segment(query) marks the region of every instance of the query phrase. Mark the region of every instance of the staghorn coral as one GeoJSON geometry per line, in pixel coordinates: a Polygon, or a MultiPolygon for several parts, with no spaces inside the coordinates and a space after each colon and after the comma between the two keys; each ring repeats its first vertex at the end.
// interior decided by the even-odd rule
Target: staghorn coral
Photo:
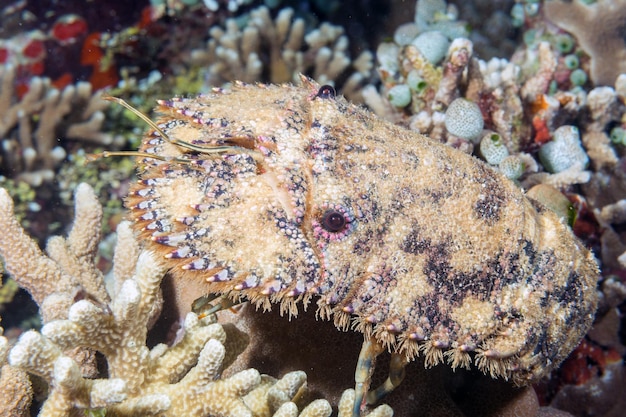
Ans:
{"type": "Polygon", "coordinates": [[[13,216],[13,202],[3,188],[0,194],[0,227],[4,232],[0,238],[0,252],[4,259],[5,267],[20,286],[28,291],[40,307],[44,322],[67,317],[67,312],[81,288],[99,303],[107,303],[110,299],[104,287],[103,275],[93,264],[100,238],[100,223],[102,216],[102,210],[92,189],[84,183],[76,189],[76,218],[72,229],[67,238],[54,237],[49,240],[47,250],[49,256],[45,256],[34,241],[30,239],[13,216]]]}
{"type": "Polygon", "coordinates": [[[314,30],[307,31],[303,18],[294,18],[294,9],[284,7],[273,20],[267,7],[260,7],[251,11],[246,25],[241,29],[236,19],[228,19],[225,24],[225,28],[212,27],[206,50],[196,50],[192,52],[191,62],[195,65],[207,67],[207,85],[216,86],[236,80],[251,82],[264,80],[274,83],[296,81],[299,73],[309,74],[322,84],[342,81],[342,93],[353,100],[360,101],[359,91],[362,84],[371,78],[372,62],[372,54],[368,51],[364,51],[353,61],[348,55],[349,42],[342,27],[324,23],[314,30]]]}
{"type": "MultiPolygon", "coordinates": [[[[39,376],[48,384],[49,392],[39,416],[76,416],[83,412],[103,411],[109,416],[153,415],[172,416],[329,417],[331,405],[326,400],[315,400],[308,405],[297,398],[306,398],[306,375],[302,372],[288,373],[278,380],[259,373],[256,369],[246,369],[226,377],[219,376],[247,344],[247,336],[231,325],[216,324],[212,315],[200,320],[194,312],[186,315],[183,338],[173,346],[158,344],[150,350],[146,345],[148,330],[161,310],[160,282],[166,271],[152,253],[141,250],[127,222],[119,225],[110,297],[103,291],[105,284],[104,275],[95,272],[93,254],[100,239],[99,226],[101,210],[91,188],[83,183],[77,191],[77,217],[67,239],[53,238],[49,244],[49,258],[40,253],[11,215],[12,203],[5,190],[0,190],[0,220],[8,238],[0,241],[0,251],[19,284],[27,286],[44,311],[59,299],[63,307],[69,298],[78,295],[75,286],[82,287],[78,299],[67,309],[57,309],[39,332],[32,330],[22,335],[9,354],[10,366],[2,369],[2,378],[9,378],[10,384],[0,386],[0,397],[12,398],[3,405],[20,411],[11,415],[20,416],[28,404],[20,398],[29,398],[29,384],[19,384],[13,373],[24,376],[23,371],[39,376]],[[106,374],[97,371],[90,376],[85,373],[84,365],[76,360],[76,350],[99,351],[106,360],[106,374]],[[61,259],[56,259],[65,248],[61,259]]],[[[354,395],[349,389],[340,403],[340,417],[349,417],[354,395]]],[[[390,417],[393,411],[387,406],[378,406],[370,415],[376,417],[390,417]]],[[[7,354],[6,339],[0,336],[0,360],[7,354]]]]}
{"type": "Polygon", "coordinates": [[[16,74],[15,67],[3,64],[0,68],[0,139],[2,147],[0,154],[2,164],[2,175],[28,182],[33,185],[39,185],[54,178],[54,171],[65,158],[68,150],[58,141],[70,139],[98,145],[112,145],[114,138],[101,130],[104,117],[102,110],[108,105],[98,95],[93,93],[91,85],[83,82],[68,86],[61,91],[51,87],[49,78],[33,78],[28,85],[28,91],[20,98],[13,87],[16,74]]]}
{"type": "Polygon", "coordinates": [[[79,301],[71,308],[68,320],[55,321],[43,326],[41,334],[31,331],[23,335],[10,353],[11,364],[43,378],[49,383],[51,390],[40,415],[45,416],[71,415],[73,409],[107,408],[107,415],[160,415],[167,411],[169,415],[246,415],[247,408],[240,398],[259,382],[261,376],[254,370],[244,371],[226,380],[215,380],[223,364],[226,333],[220,324],[204,325],[191,313],[185,321],[185,335],[180,343],[169,349],[164,345],[158,345],[150,351],[145,345],[148,319],[154,306],[153,302],[159,290],[159,283],[164,271],[149,253],[144,253],[138,258],[136,275],[124,282],[112,305],[102,308],[86,300],[79,301]],[[83,379],[76,363],[60,351],[77,345],[89,346],[103,353],[107,360],[109,379],[83,379]]]}
{"type": "Polygon", "coordinates": [[[9,348],[9,343],[6,337],[3,336],[3,330],[0,326],[0,387],[4,387],[0,391],[0,415],[7,417],[23,417],[30,415],[29,411],[33,393],[32,387],[27,375],[25,372],[9,365],[6,360],[9,348]]]}
{"type": "Polygon", "coordinates": [[[590,68],[590,77],[596,85],[613,85],[620,74],[626,72],[626,44],[624,40],[624,34],[626,30],[626,0],[599,0],[591,3],[579,0],[568,1],[556,0],[551,0],[544,3],[546,17],[560,27],[576,37],[584,51],[591,57],[590,68]]]}

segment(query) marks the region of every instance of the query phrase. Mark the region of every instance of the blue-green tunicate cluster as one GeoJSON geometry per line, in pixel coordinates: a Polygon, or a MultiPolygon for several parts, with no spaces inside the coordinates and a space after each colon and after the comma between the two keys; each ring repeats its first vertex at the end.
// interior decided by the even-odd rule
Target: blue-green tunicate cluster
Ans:
{"type": "Polygon", "coordinates": [[[458,98],[451,102],[446,111],[445,116],[445,125],[448,132],[452,135],[468,140],[472,140],[478,138],[482,131],[484,123],[481,111],[477,104],[464,98],[458,98]]]}
{"type": "Polygon", "coordinates": [[[524,171],[524,164],[521,158],[517,155],[509,155],[501,161],[498,166],[500,171],[508,178],[512,180],[516,180],[521,177],[524,171]]]}
{"type": "Polygon", "coordinates": [[[539,149],[539,158],[545,169],[552,173],[562,172],[576,164],[578,164],[583,168],[587,166],[589,159],[581,144],[579,131],[577,127],[569,125],[565,125],[558,128],[554,133],[552,141],[545,144],[539,149]]]}
{"type": "Polygon", "coordinates": [[[406,84],[398,84],[389,89],[388,93],[387,93],[389,101],[393,106],[402,108],[407,106],[411,101],[411,92],[409,86],[406,84]]]}
{"type": "Polygon", "coordinates": [[[430,31],[419,34],[412,42],[412,43],[431,64],[436,64],[443,60],[447,53],[450,43],[447,37],[438,31],[430,31]]]}
{"type": "Polygon", "coordinates": [[[508,150],[504,144],[500,135],[496,133],[489,133],[482,138],[479,145],[480,152],[484,159],[491,165],[499,165],[509,154],[508,150]]]}

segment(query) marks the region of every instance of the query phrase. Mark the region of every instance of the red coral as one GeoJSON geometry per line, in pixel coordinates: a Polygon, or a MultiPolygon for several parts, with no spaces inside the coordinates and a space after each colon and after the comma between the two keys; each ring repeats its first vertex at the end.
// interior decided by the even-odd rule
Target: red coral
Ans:
{"type": "Polygon", "coordinates": [[[539,115],[535,115],[532,119],[532,123],[534,131],[534,143],[540,146],[549,141],[550,141],[551,137],[550,131],[547,124],[546,120],[539,115]]]}
{"type": "Polygon", "coordinates": [[[88,31],[88,26],[86,20],[77,15],[72,14],[68,15],[65,15],[59,18],[54,24],[49,34],[62,45],[70,44],[75,42],[80,38],[86,35],[88,31]]]}
{"type": "Polygon", "coordinates": [[[92,72],[89,81],[92,85],[93,89],[96,90],[115,85],[119,81],[119,77],[117,69],[112,63],[105,64],[103,61],[104,57],[104,53],[100,46],[101,33],[91,33],[85,40],[82,48],[80,61],[81,65],[92,67],[92,72]]]}
{"type": "Polygon", "coordinates": [[[38,60],[44,57],[45,53],[45,48],[43,40],[37,38],[33,38],[26,44],[22,51],[23,56],[32,59],[38,60]]]}
{"type": "Polygon", "coordinates": [[[2,64],[6,63],[9,57],[10,53],[8,49],[8,48],[2,46],[1,48],[0,46],[0,64],[2,64]]]}
{"type": "Polygon", "coordinates": [[[561,383],[566,384],[582,385],[595,376],[602,376],[606,369],[607,365],[620,362],[622,359],[619,353],[614,349],[610,348],[606,348],[591,340],[585,338],[566,360],[562,364],[560,371],[561,383]]]}

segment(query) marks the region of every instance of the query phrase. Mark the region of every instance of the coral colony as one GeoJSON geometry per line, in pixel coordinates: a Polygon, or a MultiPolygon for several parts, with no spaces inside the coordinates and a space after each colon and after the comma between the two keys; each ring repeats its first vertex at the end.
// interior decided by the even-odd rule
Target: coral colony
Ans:
{"type": "Polygon", "coordinates": [[[626,337],[626,163],[626,0],[374,1],[148,0],[135,2],[35,2],[16,0],[0,9],[0,249],[4,270],[0,299],[0,415],[20,417],[94,415],[355,417],[469,415],[494,416],[621,416],[626,405],[626,337]],[[103,90],[139,109],[130,111],[102,100],[103,90]],[[91,153],[114,155],[121,148],[141,153],[92,161],[91,153]],[[39,314],[28,314],[27,298],[39,314]]]}

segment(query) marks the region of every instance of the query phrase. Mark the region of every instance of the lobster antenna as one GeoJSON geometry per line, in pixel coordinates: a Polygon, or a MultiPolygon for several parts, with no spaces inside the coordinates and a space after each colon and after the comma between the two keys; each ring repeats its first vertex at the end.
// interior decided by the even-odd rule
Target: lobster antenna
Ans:
{"type": "MultiPolygon", "coordinates": [[[[114,102],[129,110],[135,115],[141,119],[159,134],[163,138],[168,142],[172,144],[186,149],[205,154],[222,153],[238,148],[237,146],[227,145],[220,146],[206,147],[196,145],[176,139],[171,138],[153,121],[146,115],[121,98],[110,96],[105,94],[101,96],[104,100],[114,102]]],[[[100,154],[91,154],[89,159],[94,160],[100,157],[121,156],[141,156],[164,160],[168,158],[158,157],[152,154],[130,151],[121,151],[119,152],[104,152],[100,154]]]]}
{"type": "Polygon", "coordinates": [[[118,104],[127,109],[140,118],[156,131],[161,136],[169,142],[173,142],[172,141],[165,132],[161,129],[146,115],[126,102],[126,101],[120,98],[104,94],[102,97],[104,100],[114,102],[118,104]]]}

